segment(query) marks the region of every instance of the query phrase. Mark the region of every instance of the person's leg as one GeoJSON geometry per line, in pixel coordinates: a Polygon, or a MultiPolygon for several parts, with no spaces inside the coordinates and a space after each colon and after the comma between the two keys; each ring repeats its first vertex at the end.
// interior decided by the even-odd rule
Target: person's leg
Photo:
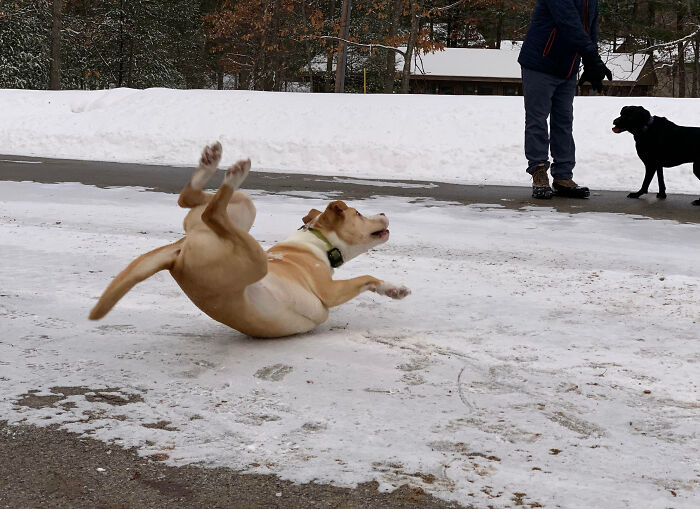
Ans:
{"type": "Polygon", "coordinates": [[[551,152],[553,160],[551,167],[552,177],[557,180],[570,180],[573,176],[573,169],[575,165],[575,144],[573,134],[573,102],[576,90],[576,76],[566,80],[562,80],[555,90],[552,99],[552,104],[550,120],[551,152]]]}
{"type": "Polygon", "coordinates": [[[528,161],[527,173],[533,175],[538,165],[544,164],[549,169],[549,148],[550,144],[547,120],[552,108],[552,98],[556,89],[556,77],[530,69],[522,68],[523,90],[525,113],[525,155],[528,161]]]}

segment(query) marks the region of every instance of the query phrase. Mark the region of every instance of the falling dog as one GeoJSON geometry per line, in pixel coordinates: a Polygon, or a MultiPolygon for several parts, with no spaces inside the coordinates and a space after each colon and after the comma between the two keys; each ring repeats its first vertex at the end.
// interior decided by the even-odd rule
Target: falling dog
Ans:
{"type": "Polygon", "coordinates": [[[368,275],[345,280],[333,280],[333,270],[348,261],[387,241],[389,220],[383,213],[367,217],[340,201],[332,201],[323,212],[313,209],[303,218],[304,227],[267,251],[248,233],[254,222],[256,210],[250,197],[238,189],[250,172],[250,160],[239,161],[226,171],[222,185],[215,194],[204,192],[203,188],[216,171],[223,151],[218,142],[204,149],[197,169],[179,197],[178,205],[191,209],[184,221],[185,237],[174,243],[156,249],[137,258],[112,281],[90,313],[90,320],[103,318],[133,286],[162,270],[168,270],[191,301],[210,317],[245,334],[256,337],[278,337],[306,332],[327,320],[330,308],[345,303],[366,290],[395,299],[402,299],[411,293],[405,286],[395,285],[368,275]]]}

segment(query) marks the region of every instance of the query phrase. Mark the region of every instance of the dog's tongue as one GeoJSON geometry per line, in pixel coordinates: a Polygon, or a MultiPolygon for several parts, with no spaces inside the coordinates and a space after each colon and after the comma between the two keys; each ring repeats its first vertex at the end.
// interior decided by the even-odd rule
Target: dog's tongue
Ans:
{"type": "Polygon", "coordinates": [[[612,129],[613,132],[616,133],[621,133],[622,131],[621,129],[615,126],[613,126],[612,129]]]}

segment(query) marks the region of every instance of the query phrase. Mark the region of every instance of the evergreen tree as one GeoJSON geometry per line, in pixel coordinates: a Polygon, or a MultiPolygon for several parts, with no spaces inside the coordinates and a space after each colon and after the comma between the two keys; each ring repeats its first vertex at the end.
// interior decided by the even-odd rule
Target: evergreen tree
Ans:
{"type": "Polygon", "coordinates": [[[49,67],[49,40],[51,21],[51,11],[49,1],[29,0],[0,0],[0,88],[46,89],[48,83],[49,67]]]}

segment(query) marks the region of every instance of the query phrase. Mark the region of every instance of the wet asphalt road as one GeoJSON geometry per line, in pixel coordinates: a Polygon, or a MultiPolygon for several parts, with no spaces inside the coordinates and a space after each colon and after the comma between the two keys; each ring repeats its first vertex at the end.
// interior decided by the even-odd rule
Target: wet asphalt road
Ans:
{"type": "MultiPolygon", "coordinates": [[[[126,450],[53,428],[41,428],[30,426],[11,426],[0,420],[0,508],[100,508],[109,509],[182,507],[231,508],[432,508],[457,507],[434,498],[417,489],[404,486],[390,494],[378,493],[376,483],[368,483],[349,489],[317,484],[296,485],[273,476],[242,474],[226,468],[208,469],[197,466],[171,467],[153,459],[139,457],[135,450],[126,450]]],[[[632,214],[655,219],[667,219],[696,223],[700,222],[700,208],[689,205],[698,196],[672,195],[662,202],[651,195],[639,200],[628,199],[625,192],[593,191],[590,200],[556,198],[550,201],[533,201],[528,187],[473,186],[427,182],[374,181],[300,174],[267,173],[258,171],[251,174],[245,184],[246,188],[282,194],[303,191],[322,193],[335,192],[334,197],[350,201],[377,195],[402,196],[419,202],[427,199],[464,204],[497,204],[514,209],[532,206],[552,207],[563,213],[604,212],[632,214]]],[[[75,182],[102,187],[137,186],[160,192],[178,193],[190,178],[192,168],[33,158],[0,155],[0,181],[75,182]]]]}
{"type": "MultiPolygon", "coordinates": [[[[332,197],[348,201],[383,195],[398,196],[419,200],[427,198],[439,201],[466,204],[482,203],[497,204],[514,209],[532,206],[554,207],[558,211],[568,213],[591,212],[604,212],[632,214],[657,219],[665,219],[696,223],[700,222],[700,208],[689,204],[698,196],[669,194],[667,200],[657,200],[653,193],[637,200],[626,198],[627,192],[595,190],[594,183],[584,183],[592,187],[592,197],[586,200],[559,198],[544,201],[531,199],[529,187],[481,186],[414,181],[406,182],[394,180],[374,181],[367,179],[339,178],[306,174],[287,174],[256,171],[251,173],[243,187],[281,194],[308,191],[321,193],[340,192],[332,197]]],[[[124,186],[137,186],[160,192],[179,193],[191,176],[194,168],[37,158],[0,155],[0,180],[17,181],[32,181],[45,183],[76,182],[101,187],[124,186]]],[[[527,176],[523,174],[523,182],[527,183],[527,176]]]]}
{"type": "Polygon", "coordinates": [[[0,422],[0,508],[15,509],[74,509],[79,508],[102,509],[159,509],[164,508],[211,509],[215,508],[256,509],[291,508],[295,509],[326,508],[351,509],[437,509],[463,507],[433,498],[421,489],[404,485],[391,493],[380,493],[376,482],[364,483],[353,489],[343,488],[320,484],[295,484],[270,475],[242,474],[226,468],[205,468],[194,465],[175,467],[166,466],[157,458],[140,458],[134,449],[127,450],[51,427],[13,426],[0,422]]]}

